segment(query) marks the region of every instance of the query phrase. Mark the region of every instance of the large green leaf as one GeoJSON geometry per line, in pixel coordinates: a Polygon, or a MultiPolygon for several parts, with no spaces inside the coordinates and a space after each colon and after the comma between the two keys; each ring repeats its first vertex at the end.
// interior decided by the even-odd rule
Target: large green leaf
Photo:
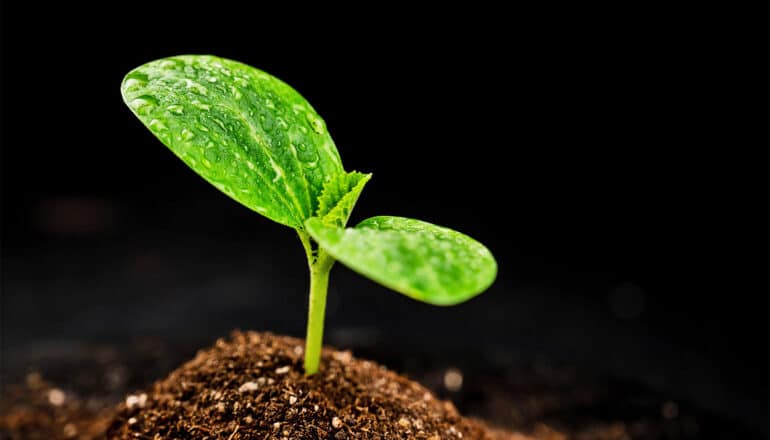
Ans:
{"type": "Polygon", "coordinates": [[[392,289],[418,300],[437,305],[453,305],[464,301],[482,292],[495,280],[497,265],[490,251],[479,242],[461,233],[422,221],[398,217],[381,216],[367,219],[353,228],[343,228],[331,225],[314,216],[306,222],[306,229],[325,251],[352,269],[392,289]]]}
{"type": "Polygon", "coordinates": [[[160,59],[141,66],[127,74],[122,84],[123,98],[134,113],[156,136],[190,167],[216,187],[244,205],[281,224],[300,229],[304,227],[304,221],[316,212],[318,198],[326,181],[343,172],[339,155],[323,121],[305,99],[288,85],[268,74],[245,64],[217,57],[188,55],[160,59]]]}

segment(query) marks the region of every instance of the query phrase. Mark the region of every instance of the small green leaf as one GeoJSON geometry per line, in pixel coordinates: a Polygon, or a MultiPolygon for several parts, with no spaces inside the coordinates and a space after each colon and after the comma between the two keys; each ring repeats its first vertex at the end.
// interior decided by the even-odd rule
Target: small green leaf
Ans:
{"type": "Polygon", "coordinates": [[[371,179],[371,174],[365,174],[358,172],[349,172],[351,173],[337,175],[326,183],[318,200],[318,208],[316,216],[329,225],[343,227],[347,224],[350,214],[362,191],[365,185],[371,179]]]}
{"type": "Polygon", "coordinates": [[[318,197],[327,181],[344,172],[339,155],[323,121],[305,99],[289,86],[276,78],[253,67],[234,61],[217,57],[188,55],[160,59],[141,66],[128,73],[122,83],[123,99],[138,118],[168,147],[191,168],[223,192],[244,205],[281,224],[300,229],[304,228],[304,221],[316,212],[318,197]]]}
{"type": "Polygon", "coordinates": [[[353,228],[343,228],[330,225],[315,217],[306,221],[306,229],[325,251],[350,268],[392,289],[418,300],[437,305],[453,305],[464,301],[484,291],[495,280],[497,265],[490,251],[478,241],[456,231],[421,221],[398,217],[380,216],[367,219],[353,228]]]}

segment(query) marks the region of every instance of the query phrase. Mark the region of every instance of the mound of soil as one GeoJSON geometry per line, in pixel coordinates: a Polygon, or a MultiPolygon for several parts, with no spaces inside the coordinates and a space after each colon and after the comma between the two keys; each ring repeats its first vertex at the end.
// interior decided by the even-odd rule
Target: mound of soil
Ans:
{"type": "Polygon", "coordinates": [[[200,438],[233,440],[244,439],[455,439],[524,439],[528,437],[489,430],[480,422],[462,417],[451,402],[438,399],[427,389],[372,362],[354,358],[349,352],[324,349],[321,370],[309,378],[302,373],[303,341],[299,339],[252,332],[235,332],[230,339],[219,339],[212,348],[198,352],[196,357],[153,385],[147,392],[131,395],[120,405],[106,435],[111,439],[133,439],[200,438]]]}

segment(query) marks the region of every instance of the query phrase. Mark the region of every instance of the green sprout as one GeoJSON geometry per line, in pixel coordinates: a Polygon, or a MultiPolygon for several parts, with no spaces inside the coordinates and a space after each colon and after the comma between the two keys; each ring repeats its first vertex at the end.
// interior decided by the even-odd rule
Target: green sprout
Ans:
{"type": "Polygon", "coordinates": [[[310,272],[310,292],[304,367],[307,375],[315,374],[319,368],[329,273],[335,261],[340,261],[351,269],[411,298],[435,305],[452,305],[468,300],[487,289],[496,277],[497,265],[490,251],[480,243],[461,233],[425,222],[401,217],[379,216],[366,219],[352,228],[346,227],[351,212],[371,174],[344,171],[338,152],[324,122],[306,100],[287,84],[264,72],[242,63],[213,56],[188,55],[160,59],[140,66],[126,75],[121,86],[124,101],[147,128],[193,170],[221,191],[247,207],[278,223],[295,229],[305,250],[310,272]]]}

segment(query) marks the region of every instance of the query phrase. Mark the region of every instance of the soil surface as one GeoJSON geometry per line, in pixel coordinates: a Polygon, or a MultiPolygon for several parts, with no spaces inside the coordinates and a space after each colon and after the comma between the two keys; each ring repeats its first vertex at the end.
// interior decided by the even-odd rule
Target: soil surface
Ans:
{"type": "Polygon", "coordinates": [[[279,439],[326,438],[376,438],[374,429],[385,429],[379,438],[460,438],[493,438],[558,440],[701,439],[763,439],[716,414],[706,413],[692,405],[631,382],[596,375],[546,362],[515,362],[495,367],[491,359],[463,353],[458,357],[447,351],[440,356],[390,350],[386,347],[355,348],[358,355],[379,360],[419,380],[421,386],[370,361],[357,360],[347,352],[326,350],[321,373],[308,379],[301,374],[302,340],[262,334],[237,332],[194,356],[194,346],[172,348],[157,340],[138,340],[121,346],[85,344],[46,346],[10,358],[10,370],[19,374],[4,377],[17,385],[4,387],[0,400],[0,439],[103,439],[109,428],[110,438],[154,439],[169,438],[279,439]],[[463,413],[500,429],[491,431],[478,421],[460,418],[453,405],[442,401],[450,398],[463,413]],[[195,358],[173,371],[183,360],[195,358]]]}
{"type": "Polygon", "coordinates": [[[148,392],[130,396],[120,406],[106,436],[111,439],[162,438],[275,439],[391,439],[408,438],[438,440],[467,438],[484,440],[505,437],[493,435],[480,423],[464,419],[450,402],[439,400],[427,389],[372,362],[356,359],[348,352],[323,350],[321,371],[311,376],[305,376],[302,369],[304,342],[299,339],[255,332],[237,333],[227,340],[221,339],[211,348],[199,352],[196,357],[153,386],[148,392]]]}

